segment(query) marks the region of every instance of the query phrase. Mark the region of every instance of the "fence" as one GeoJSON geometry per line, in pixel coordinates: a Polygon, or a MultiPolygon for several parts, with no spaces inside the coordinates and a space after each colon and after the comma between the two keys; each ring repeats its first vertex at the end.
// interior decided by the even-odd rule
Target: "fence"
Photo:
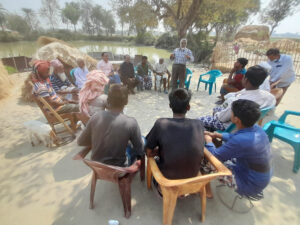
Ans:
{"type": "Polygon", "coordinates": [[[24,56],[17,56],[19,57],[15,57],[3,58],[1,59],[3,63],[5,66],[9,66],[15,68],[18,72],[22,72],[31,70],[31,65],[30,67],[29,63],[31,60],[32,59],[24,56]]]}
{"type": "Polygon", "coordinates": [[[297,75],[300,75],[300,42],[290,41],[286,41],[281,43],[276,42],[269,44],[270,45],[261,43],[255,45],[253,44],[249,44],[233,45],[233,43],[219,43],[214,50],[212,57],[212,66],[213,68],[222,70],[222,72],[228,72],[232,69],[233,65],[237,58],[243,57],[248,59],[248,63],[247,67],[251,66],[256,65],[263,61],[267,61],[268,59],[265,54],[268,49],[272,47],[279,48],[281,53],[290,55],[293,59],[294,70],[297,75]]]}

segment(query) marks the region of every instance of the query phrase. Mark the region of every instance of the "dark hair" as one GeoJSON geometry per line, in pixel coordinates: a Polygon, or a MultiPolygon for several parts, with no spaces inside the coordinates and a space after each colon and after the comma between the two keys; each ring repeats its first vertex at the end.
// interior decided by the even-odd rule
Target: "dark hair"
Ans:
{"type": "Polygon", "coordinates": [[[147,56],[142,56],[142,60],[145,59],[147,60],[148,59],[147,56]]]}
{"type": "Polygon", "coordinates": [[[238,58],[237,60],[244,68],[248,63],[248,59],[244,58],[238,58]]]}
{"type": "Polygon", "coordinates": [[[258,104],[252,101],[244,99],[240,99],[233,102],[231,108],[234,115],[235,116],[240,119],[242,124],[246,127],[250,127],[254,125],[258,120],[260,117],[260,108],[258,104]]]}
{"type": "Polygon", "coordinates": [[[112,84],[109,89],[107,101],[109,106],[112,107],[117,107],[115,108],[124,107],[128,102],[128,91],[126,87],[122,85],[118,84],[112,84]]]}
{"type": "Polygon", "coordinates": [[[102,52],[101,56],[103,57],[105,53],[106,54],[108,52],[102,52]]]}
{"type": "Polygon", "coordinates": [[[267,70],[262,67],[263,66],[256,65],[255,66],[249,67],[245,75],[245,78],[255,87],[259,87],[264,81],[268,75],[268,74],[267,70]]]}
{"type": "Polygon", "coordinates": [[[175,90],[174,90],[169,94],[169,98],[170,106],[173,112],[173,113],[180,114],[185,114],[187,111],[187,106],[188,106],[192,96],[191,92],[186,90],[187,89],[180,88],[175,90]]]}
{"type": "Polygon", "coordinates": [[[269,48],[271,49],[267,50],[266,54],[267,56],[272,55],[279,55],[280,53],[279,49],[277,48],[269,48]]]}

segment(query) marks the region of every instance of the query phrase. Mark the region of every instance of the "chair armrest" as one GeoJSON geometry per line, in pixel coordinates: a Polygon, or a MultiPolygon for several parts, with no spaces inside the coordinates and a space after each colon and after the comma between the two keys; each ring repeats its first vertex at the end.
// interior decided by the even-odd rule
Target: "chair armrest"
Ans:
{"type": "Polygon", "coordinates": [[[208,73],[204,73],[206,74],[201,74],[199,77],[199,79],[202,79],[202,76],[209,75],[208,73]]]}
{"type": "Polygon", "coordinates": [[[265,131],[269,133],[269,132],[273,133],[275,128],[278,127],[293,131],[298,132],[300,133],[300,129],[299,128],[291,127],[293,126],[288,126],[285,124],[280,123],[277,121],[272,121],[271,120],[270,125],[267,131],[265,131]]]}
{"type": "Polygon", "coordinates": [[[220,176],[232,175],[231,171],[227,168],[217,159],[205,148],[204,150],[204,154],[212,164],[217,170],[219,172],[201,176],[191,177],[193,178],[181,179],[169,179],[165,178],[159,169],[157,165],[155,160],[152,157],[148,158],[148,162],[151,168],[152,173],[157,182],[161,185],[165,187],[181,186],[182,185],[200,182],[207,182],[216,178],[220,176]]]}
{"type": "Polygon", "coordinates": [[[83,160],[89,152],[91,150],[91,146],[87,146],[89,147],[86,147],[76,154],[72,159],[75,160],[83,160]]]}
{"type": "Polygon", "coordinates": [[[188,74],[187,80],[188,80],[189,83],[192,77],[192,74],[188,74]]]}
{"type": "Polygon", "coordinates": [[[300,112],[293,111],[287,110],[286,110],[281,116],[278,121],[281,123],[285,123],[285,121],[287,116],[290,115],[300,116],[300,112]]]}

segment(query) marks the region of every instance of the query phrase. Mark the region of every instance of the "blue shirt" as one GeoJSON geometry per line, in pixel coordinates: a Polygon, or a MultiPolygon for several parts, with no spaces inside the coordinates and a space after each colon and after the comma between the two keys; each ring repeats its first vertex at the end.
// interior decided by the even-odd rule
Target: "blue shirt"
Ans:
{"type": "Polygon", "coordinates": [[[55,91],[56,92],[60,91],[63,86],[67,86],[67,87],[71,86],[71,82],[67,79],[63,82],[58,76],[53,73],[50,77],[50,81],[52,85],[52,86],[55,91]]]}
{"type": "Polygon", "coordinates": [[[191,50],[186,48],[176,48],[173,52],[174,56],[175,56],[174,60],[174,64],[181,64],[186,65],[186,62],[189,61],[193,62],[194,60],[194,58],[191,50]],[[187,59],[185,55],[188,55],[190,58],[190,60],[187,59]]]}
{"type": "Polygon", "coordinates": [[[216,148],[213,143],[207,143],[206,148],[216,157],[223,162],[229,160],[236,159],[236,162],[232,166],[233,173],[237,184],[237,193],[245,195],[253,195],[258,193],[262,191],[268,184],[271,178],[271,171],[263,173],[262,172],[258,172],[249,168],[249,164],[253,164],[265,166],[270,167],[270,161],[271,157],[269,140],[268,137],[261,127],[254,125],[253,127],[247,128],[242,129],[233,134],[227,133],[223,133],[223,141],[226,141],[220,148],[216,148]]]}

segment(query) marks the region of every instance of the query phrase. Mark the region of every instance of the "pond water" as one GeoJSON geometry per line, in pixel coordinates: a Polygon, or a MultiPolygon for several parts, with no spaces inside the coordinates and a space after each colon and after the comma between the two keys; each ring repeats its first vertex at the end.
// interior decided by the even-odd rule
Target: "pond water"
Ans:
{"type": "MultiPolygon", "coordinates": [[[[104,51],[111,52],[114,54],[128,54],[132,56],[136,55],[136,54],[149,56],[148,57],[151,62],[157,62],[160,57],[169,58],[170,53],[169,51],[149,46],[137,46],[131,43],[115,42],[108,42],[100,41],[102,42],[82,41],[73,41],[68,43],[86,53],[89,52],[102,52],[104,51]]],[[[6,57],[19,56],[24,56],[31,57],[36,51],[38,47],[35,42],[14,42],[10,43],[0,43],[0,58],[6,57]]]]}

